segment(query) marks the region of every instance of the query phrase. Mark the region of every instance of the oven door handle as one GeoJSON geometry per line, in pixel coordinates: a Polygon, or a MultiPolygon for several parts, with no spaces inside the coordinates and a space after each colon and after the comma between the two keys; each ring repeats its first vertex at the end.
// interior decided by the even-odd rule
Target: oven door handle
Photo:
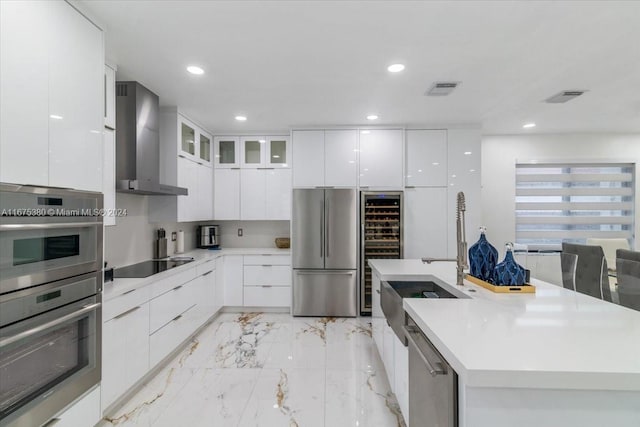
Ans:
{"type": "Polygon", "coordinates": [[[80,317],[88,312],[93,311],[100,307],[102,303],[96,303],[87,305],[80,309],[54,320],[17,334],[0,340],[0,348],[2,348],[16,342],[61,324],[75,318],[80,317]]]}
{"type": "Polygon", "coordinates": [[[102,222],[68,222],[64,223],[51,223],[45,224],[41,223],[31,224],[0,224],[0,231],[25,230],[51,229],[72,228],[80,228],[87,227],[102,226],[102,222]]]}

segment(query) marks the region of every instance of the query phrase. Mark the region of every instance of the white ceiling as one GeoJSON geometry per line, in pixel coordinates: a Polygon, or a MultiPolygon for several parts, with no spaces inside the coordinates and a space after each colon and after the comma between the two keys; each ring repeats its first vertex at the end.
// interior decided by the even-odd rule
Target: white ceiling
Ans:
{"type": "Polygon", "coordinates": [[[160,96],[161,105],[178,105],[183,112],[215,133],[279,130],[302,126],[391,124],[412,126],[421,125],[480,124],[486,134],[577,132],[640,132],[640,2],[475,1],[421,2],[383,1],[376,2],[302,1],[86,1],[77,3],[106,30],[106,57],[117,65],[119,80],[138,80],[160,96]],[[422,95],[435,80],[462,81],[462,85],[448,97],[426,97],[422,95]],[[588,89],[586,94],[566,104],[548,104],[541,101],[564,89],[588,89]],[[203,76],[193,76],[184,71],[188,64],[198,64],[207,71],[203,76]],[[406,63],[406,70],[398,74],[387,73],[386,66],[396,62],[406,63]],[[369,112],[381,116],[374,124],[364,118],[369,112]],[[536,129],[523,130],[523,123],[536,122],[536,129]],[[233,119],[239,113],[249,118],[242,124],[233,119]]]}

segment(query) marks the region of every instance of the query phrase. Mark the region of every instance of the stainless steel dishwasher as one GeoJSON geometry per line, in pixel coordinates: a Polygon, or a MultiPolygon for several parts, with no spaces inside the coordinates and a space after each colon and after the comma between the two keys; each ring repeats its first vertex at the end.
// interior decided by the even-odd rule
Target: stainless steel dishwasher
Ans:
{"type": "Polygon", "coordinates": [[[404,328],[409,345],[409,413],[410,427],[458,427],[457,380],[457,374],[409,316],[407,316],[407,324],[404,328]]]}

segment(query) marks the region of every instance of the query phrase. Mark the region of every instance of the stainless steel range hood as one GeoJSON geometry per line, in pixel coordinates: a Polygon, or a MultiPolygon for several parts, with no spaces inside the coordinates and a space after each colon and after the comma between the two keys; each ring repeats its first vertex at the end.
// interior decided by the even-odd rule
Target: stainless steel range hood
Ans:
{"type": "Polygon", "coordinates": [[[116,82],[116,191],[145,195],[188,195],[188,188],[160,184],[159,131],[159,100],[158,96],[137,82],[116,82]]]}

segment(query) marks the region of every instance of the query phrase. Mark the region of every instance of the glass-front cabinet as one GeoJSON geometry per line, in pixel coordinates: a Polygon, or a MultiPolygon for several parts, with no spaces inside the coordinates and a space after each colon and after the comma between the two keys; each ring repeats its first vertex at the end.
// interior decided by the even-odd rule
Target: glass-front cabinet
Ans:
{"type": "Polygon", "coordinates": [[[291,168],[289,157],[290,157],[289,142],[289,136],[272,136],[266,138],[266,156],[265,161],[266,167],[285,168],[291,168]]]}
{"type": "Polygon", "coordinates": [[[198,137],[199,141],[199,157],[200,161],[207,164],[211,164],[211,150],[212,146],[211,141],[211,136],[203,133],[199,133],[198,137]]]}
{"type": "Polygon", "coordinates": [[[239,138],[234,136],[219,136],[214,138],[214,145],[215,167],[220,168],[240,168],[240,151],[239,147],[240,145],[239,138]]]}
{"type": "Polygon", "coordinates": [[[251,168],[264,167],[264,161],[266,153],[266,142],[265,137],[259,136],[252,136],[248,137],[241,137],[240,141],[242,152],[242,168],[251,168]]]}
{"type": "Polygon", "coordinates": [[[196,135],[195,127],[191,126],[184,121],[180,121],[181,148],[182,154],[186,154],[190,156],[195,156],[196,147],[195,142],[196,138],[195,133],[196,135]]]}
{"type": "Polygon", "coordinates": [[[205,131],[182,115],[178,113],[178,152],[179,156],[192,160],[205,165],[211,165],[211,143],[212,137],[205,131]]]}

